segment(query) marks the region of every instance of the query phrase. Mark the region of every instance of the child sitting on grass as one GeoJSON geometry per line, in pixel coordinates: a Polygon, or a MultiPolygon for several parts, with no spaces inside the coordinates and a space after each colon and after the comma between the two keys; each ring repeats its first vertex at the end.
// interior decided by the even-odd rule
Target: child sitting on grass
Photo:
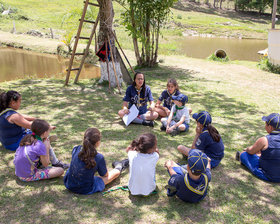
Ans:
{"type": "Polygon", "coordinates": [[[96,149],[100,146],[101,140],[101,134],[99,130],[95,128],[88,128],[84,134],[83,145],[75,146],[72,152],[72,158],[70,166],[64,178],[64,183],[67,189],[75,193],[84,194],[88,195],[97,192],[103,191],[106,185],[111,182],[119,176],[124,169],[128,167],[128,160],[124,160],[115,164],[115,168],[108,173],[105,160],[102,154],[98,153],[96,149]],[[100,176],[93,175],[98,172],[100,176]]]}
{"type": "Polygon", "coordinates": [[[155,176],[156,168],[156,164],[159,158],[159,152],[157,146],[157,141],[156,136],[150,133],[146,133],[141,135],[140,137],[132,141],[130,145],[126,150],[128,154],[129,164],[129,182],[128,187],[132,195],[144,195],[146,196],[152,193],[156,188],[156,181],[155,176]]]}
{"type": "Polygon", "coordinates": [[[186,202],[196,203],[202,200],[207,194],[207,189],[211,180],[210,162],[206,155],[197,149],[193,149],[189,151],[188,162],[186,166],[186,170],[182,167],[181,167],[173,161],[169,160],[165,163],[165,167],[167,168],[170,175],[171,176],[168,182],[167,191],[167,195],[171,197],[176,194],[180,199],[186,202]]]}
{"type": "Polygon", "coordinates": [[[192,144],[191,148],[185,147],[187,146],[179,145],[177,148],[180,152],[186,156],[188,156],[188,154],[190,150],[195,148],[200,150],[206,154],[211,160],[211,168],[214,168],[218,166],[224,156],[224,145],[221,137],[219,133],[216,128],[212,125],[212,119],[210,114],[206,111],[201,111],[203,112],[193,114],[193,118],[196,120],[197,124],[196,130],[196,134],[192,144]]]}
{"type": "Polygon", "coordinates": [[[170,134],[174,136],[181,132],[184,132],[188,131],[189,127],[190,118],[189,117],[189,111],[187,107],[185,107],[185,104],[188,100],[187,96],[183,94],[179,94],[178,96],[172,96],[173,101],[174,99],[174,104],[171,109],[169,116],[161,119],[162,124],[161,129],[162,131],[166,130],[166,133],[170,134]]]}
{"type": "Polygon", "coordinates": [[[15,154],[14,164],[15,166],[15,172],[16,176],[18,176],[20,180],[29,182],[30,181],[38,181],[38,180],[54,178],[60,176],[64,173],[64,169],[61,167],[48,167],[50,162],[50,157],[55,156],[53,151],[51,151],[50,145],[49,134],[52,128],[46,121],[40,119],[36,119],[31,123],[31,128],[32,134],[27,134],[21,139],[20,144],[15,154]]]}

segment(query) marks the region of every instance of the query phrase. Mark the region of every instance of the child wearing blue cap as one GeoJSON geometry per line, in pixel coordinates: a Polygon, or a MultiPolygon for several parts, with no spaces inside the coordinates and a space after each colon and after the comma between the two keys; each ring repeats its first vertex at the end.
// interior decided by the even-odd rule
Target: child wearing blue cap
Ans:
{"type": "Polygon", "coordinates": [[[273,113],[269,115],[262,117],[262,120],[265,121],[265,129],[268,134],[264,137],[259,138],[253,145],[248,147],[242,152],[236,152],[236,160],[240,160],[242,164],[246,166],[254,175],[263,180],[273,182],[280,182],[280,117],[279,113],[273,113]]]}
{"type": "Polygon", "coordinates": [[[193,117],[196,120],[197,124],[196,130],[196,134],[191,148],[185,147],[187,146],[179,145],[177,148],[180,152],[186,156],[188,156],[188,154],[190,150],[195,148],[200,150],[204,152],[211,160],[211,168],[214,168],[219,165],[220,162],[224,156],[224,145],[221,137],[219,133],[215,127],[210,123],[212,123],[212,119],[210,114],[206,111],[201,111],[203,112],[193,114],[192,118],[193,117]]]}
{"type": "Polygon", "coordinates": [[[175,194],[182,200],[186,202],[196,203],[200,201],[207,195],[207,191],[211,177],[210,164],[210,160],[206,155],[206,154],[197,149],[193,149],[189,151],[188,162],[186,166],[186,171],[182,165],[182,167],[177,164],[173,161],[168,160],[165,164],[166,169],[167,168],[170,175],[171,176],[168,182],[167,191],[167,196],[174,196],[175,194]]]}
{"type": "Polygon", "coordinates": [[[180,94],[176,96],[172,96],[172,100],[174,101],[174,104],[171,109],[169,116],[161,119],[162,127],[161,125],[161,130],[166,130],[166,133],[170,134],[174,136],[181,132],[185,132],[188,131],[189,127],[190,118],[189,117],[189,111],[187,107],[185,107],[185,103],[189,100],[187,96],[183,94],[180,94]]]}

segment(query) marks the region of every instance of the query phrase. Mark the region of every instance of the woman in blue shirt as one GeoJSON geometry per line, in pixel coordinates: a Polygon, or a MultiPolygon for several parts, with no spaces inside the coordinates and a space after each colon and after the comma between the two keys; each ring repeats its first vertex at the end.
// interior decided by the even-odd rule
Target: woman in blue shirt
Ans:
{"type": "Polygon", "coordinates": [[[148,126],[154,126],[154,122],[153,121],[158,118],[158,113],[154,111],[155,109],[155,105],[153,101],[153,98],[152,93],[150,87],[145,84],[145,78],[143,73],[139,72],[137,72],[134,76],[134,81],[132,85],[127,88],[126,93],[123,99],[123,107],[118,113],[118,114],[122,119],[125,114],[129,114],[129,110],[133,104],[136,106],[139,111],[139,113],[137,117],[131,122],[133,123],[140,124],[148,126]],[[147,105],[148,101],[150,103],[150,107],[148,110],[147,105]]]}

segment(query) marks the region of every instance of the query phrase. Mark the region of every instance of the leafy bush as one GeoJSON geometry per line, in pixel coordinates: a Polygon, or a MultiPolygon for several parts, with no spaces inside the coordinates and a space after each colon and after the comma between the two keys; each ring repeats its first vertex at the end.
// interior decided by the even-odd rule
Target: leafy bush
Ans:
{"type": "Polygon", "coordinates": [[[224,58],[217,57],[214,53],[207,58],[209,60],[215,61],[224,62],[225,62],[229,61],[229,57],[227,56],[224,58]]]}
{"type": "Polygon", "coordinates": [[[271,63],[269,61],[268,57],[265,57],[261,58],[261,59],[258,65],[259,65],[260,69],[265,70],[263,71],[268,71],[273,73],[280,74],[280,66],[274,65],[271,63]]]}

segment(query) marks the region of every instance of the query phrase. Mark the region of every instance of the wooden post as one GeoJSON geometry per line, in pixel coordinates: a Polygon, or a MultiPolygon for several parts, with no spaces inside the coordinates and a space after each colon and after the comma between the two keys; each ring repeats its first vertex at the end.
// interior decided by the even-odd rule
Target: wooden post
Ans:
{"type": "Polygon", "coordinates": [[[272,29],[275,29],[275,22],[277,7],[277,0],[274,0],[273,2],[273,6],[272,21],[272,29]]]}
{"type": "Polygon", "coordinates": [[[114,32],[113,31],[113,35],[119,47],[125,58],[129,65],[132,72],[135,73],[135,72],[127,58],[120,45],[114,32]]]}
{"type": "Polygon", "coordinates": [[[109,35],[107,32],[107,38],[108,40],[111,53],[111,56],[113,68],[117,84],[119,92],[120,95],[121,93],[121,92],[118,79],[117,76],[115,65],[114,60],[114,56],[112,47],[110,42],[109,35]]]}
{"type": "Polygon", "coordinates": [[[109,89],[109,91],[111,87],[110,78],[109,69],[108,56],[109,56],[108,51],[108,41],[109,40],[105,39],[106,51],[106,57],[107,71],[108,75],[109,89]]]}

